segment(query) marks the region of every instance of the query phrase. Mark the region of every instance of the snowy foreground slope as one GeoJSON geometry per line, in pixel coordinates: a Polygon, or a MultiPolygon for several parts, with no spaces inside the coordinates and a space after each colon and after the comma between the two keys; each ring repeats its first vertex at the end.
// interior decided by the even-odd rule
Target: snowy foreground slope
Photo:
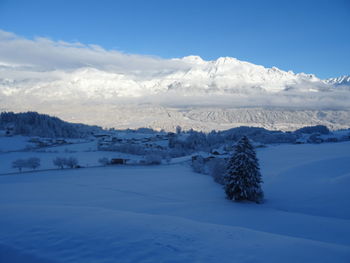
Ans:
{"type": "Polygon", "coordinates": [[[288,145],[272,146],[258,151],[265,182],[263,186],[267,200],[263,205],[231,202],[225,199],[223,190],[210,177],[192,172],[187,163],[170,165],[113,167],[44,172],[0,177],[0,262],[165,262],[350,262],[350,252],[350,144],[349,142],[317,145],[288,145]]]}

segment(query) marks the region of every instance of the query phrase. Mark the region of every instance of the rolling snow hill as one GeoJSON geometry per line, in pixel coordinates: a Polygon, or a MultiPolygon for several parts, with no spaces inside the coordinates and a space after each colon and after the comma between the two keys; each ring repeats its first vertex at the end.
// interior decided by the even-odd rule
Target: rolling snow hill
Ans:
{"type": "MultiPolygon", "coordinates": [[[[349,191],[350,167],[349,142],[315,145],[278,145],[258,150],[263,175],[266,200],[265,204],[237,203],[226,200],[223,189],[208,176],[194,173],[186,164],[151,166],[104,167],[68,170],[43,171],[19,175],[0,176],[0,262],[56,263],[83,262],[89,263],[102,262],[242,262],[297,262],[344,263],[350,260],[350,198],[349,191]]],[[[86,154],[81,148],[81,159],[86,154]]]]}

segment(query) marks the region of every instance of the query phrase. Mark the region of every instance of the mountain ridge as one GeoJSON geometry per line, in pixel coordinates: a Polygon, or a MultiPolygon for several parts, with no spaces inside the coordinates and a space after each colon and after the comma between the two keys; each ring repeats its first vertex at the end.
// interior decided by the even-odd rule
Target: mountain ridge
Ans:
{"type": "Polygon", "coordinates": [[[216,129],[225,129],[239,125],[249,125],[273,129],[291,130],[305,126],[322,124],[334,128],[350,128],[350,85],[348,76],[322,80],[311,74],[284,71],[275,67],[268,68],[229,57],[223,57],[207,62],[197,55],[169,60],[180,66],[175,69],[160,68],[149,73],[141,70],[120,71],[111,68],[105,69],[93,66],[64,70],[60,69],[43,71],[33,68],[15,68],[4,65],[0,68],[0,101],[4,109],[12,111],[26,111],[31,110],[55,115],[67,120],[118,128],[136,128],[144,126],[159,129],[171,130],[181,123],[185,127],[205,130],[216,129]],[[185,113],[188,108],[193,109],[191,114],[185,113]],[[216,116],[215,120],[202,116],[216,116]],[[326,121],[322,115],[328,116],[326,121]],[[94,112],[101,112],[100,116],[94,112]],[[243,118],[237,118],[241,114],[243,118]],[[283,114],[289,117],[284,118],[283,114]]]}

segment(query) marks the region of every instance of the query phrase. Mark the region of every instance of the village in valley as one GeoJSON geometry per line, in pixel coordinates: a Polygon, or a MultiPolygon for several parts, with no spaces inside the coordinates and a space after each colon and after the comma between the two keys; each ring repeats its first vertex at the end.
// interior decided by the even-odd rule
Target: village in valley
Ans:
{"type": "MultiPolygon", "coordinates": [[[[31,123],[23,121],[20,127],[13,121],[6,121],[13,113],[2,113],[2,121],[0,128],[0,152],[3,161],[0,170],[0,174],[15,174],[19,172],[29,172],[33,170],[30,166],[25,168],[25,161],[22,168],[12,164],[21,156],[36,158],[40,160],[40,164],[35,167],[35,171],[63,168],[66,166],[55,165],[54,159],[57,158],[70,157],[75,159],[74,164],[66,167],[75,168],[89,168],[98,166],[115,165],[166,165],[178,163],[187,163],[197,172],[211,175],[215,178],[224,174],[218,174],[219,166],[223,167],[233,153],[235,144],[243,135],[248,135],[255,149],[285,144],[316,144],[341,142],[350,140],[350,130],[331,131],[324,126],[305,127],[292,132],[270,131],[262,128],[248,127],[239,127],[224,131],[214,131],[207,133],[191,130],[185,131],[179,126],[174,127],[174,131],[156,131],[149,128],[129,129],[125,130],[105,129],[95,126],[69,124],[48,116],[35,113],[21,113],[22,118],[34,118],[38,122],[42,117],[45,121],[41,128],[35,130],[31,123]],[[46,133],[55,134],[46,127],[65,127],[62,131],[69,135],[63,136],[37,136],[46,133]],[[54,125],[55,120],[58,124],[54,125]]],[[[224,169],[222,168],[220,173],[224,173],[224,169]]]]}
{"type": "Polygon", "coordinates": [[[274,258],[283,258],[287,255],[292,255],[285,262],[294,262],[293,254],[298,253],[302,260],[312,257],[320,261],[330,255],[341,262],[349,253],[332,244],[347,244],[350,227],[347,220],[350,216],[347,206],[348,196],[350,130],[331,131],[325,126],[305,127],[292,132],[270,131],[262,128],[240,127],[207,133],[192,130],[184,131],[178,126],[172,131],[157,131],[147,128],[132,130],[103,129],[99,127],[68,123],[50,116],[30,112],[21,114],[1,113],[0,157],[1,215],[0,224],[8,226],[0,229],[0,250],[4,251],[5,259],[44,263],[37,255],[43,255],[47,258],[81,262],[91,258],[79,244],[88,244],[89,250],[99,259],[103,258],[110,262],[116,257],[123,262],[138,262],[139,256],[147,258],[150,249],[155,251],[151,259],[160,263],[169,258],[169,254],[181,262],[187,262],[187,256],[181,261],[182,253],[177,252],[190,248],[190,254],[226,262],[237,256],[232,247],[232,243],[246,253],[254,247],[255,251],[254,258],[263,258],[266,251],[274,258]],[[258,180],[255,195],[248,197],[237,196],[226,176],[232,172],[230,165],[234,164],[238,149],[244,150],[242,142],[248,143],[247,134],[249,139],[246,156],[251,156],[258,180]],[[303,246],[289,250],[295,239],[303,240],[303,246]],[[60,246],[76,248],[72,253],[61,254],[60,246]],[[243,244],[232,237],[238,233],[247,237],[243,244]],[[66,223],[76,220],[73,232],[66,223]],[[283,248],[276,253],[275,244],[283,244],[283,248]],[[119,250],[111,243],[117,236],[119,250]],[[220,239],[220,254],[214,248],[220,239]],[[139,254],[130,254],[129,249],[135,249],[139,254]],[[327,231],[318,231],[321,224],[327,231]],[[258,248],[257,243],[265,243],[264,247],[258,248]],[[35,248],[30,252],[24,252],[30,247],[35,248]],[[93,231],[93,235],[81,235],[93,231]],[[100,245],[96,247],[96,238],[100,245]],[[24,226],[19,229],[16,224],[24,226]]]}

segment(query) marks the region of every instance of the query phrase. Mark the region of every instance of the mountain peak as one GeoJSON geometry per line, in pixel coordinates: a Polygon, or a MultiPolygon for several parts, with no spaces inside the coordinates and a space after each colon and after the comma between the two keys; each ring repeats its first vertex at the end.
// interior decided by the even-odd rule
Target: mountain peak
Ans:
{"type": "Polygon", "coordinates": [[[338,77],[334,78],[330,78],[325,81],[327,83],[335,85],[350,85],[350,75],[345,75],[338,77]]]}
{"type": "MultiPolygon", "coordinates": [[[[206,61],[199,56],[192,55],[165,61],[171,70],[155,67],[153,71],[132,70],[118,71],[89,66],[81,67],[75,70],[51,72],[30,72],[20,69],[12,74],[7,74],[6,68],[0,71],[0,99],[9,101],[10,97],[16,100],[29,101],[26,95],[35,96],[39,102],[53,99],[65,101],[74,99],[99,102],[105,99],[111,100],[137,98],[153,101],[164,104],[173,104],[177,96],[182,104],[182,97],[188,98],[187,105],[204,103],[214,105],[225,103],[232,106],[232,101],[237,101],[237,105],[247,106],[255,103],[259,105],[286,105],[297,104],[312,92],[308,99],[318,105],[323,91],[335,91],[331,93],[327,93],[327,97],[332,96],[330,107],[347,104],[347,99],[350,93],[342,94],[343,100],[338,100],[339,96],[336,92],[344,89],[331,89],[337,86],[346,87],[350,86],[350,75],[328,80],[321,80],[312,74],[296,73],[282,70],[275,67],[268,68],[231,57],[220,57],[215,60],[206,61]],[[247,102],[243,101],[244,97],[250,98],[247,102]],[[320,92],[320,95],[315,95],[315,92],[320,92]],[[198,100],[199,97],[206,100],[198,100]],[[274,101],[282,101],[280,104],[274,101]]],[[[13,68],[8,71],[13,73],[13,68]]]]}
{"type": "Polygon", "coordinates": [[[219,57],[215,62],[215,64],[222,65],[220,64],[234,63],[241,62],[235,58],[231,57],[219,57]]]}
{"type": "Polygon", "coordinates": [[[191,56],[186,56],[181,59],[182,60],[189,63],[194,64],[202,64],[206,62],[199,56],[193,55],[189,55],[191,56]]]}

